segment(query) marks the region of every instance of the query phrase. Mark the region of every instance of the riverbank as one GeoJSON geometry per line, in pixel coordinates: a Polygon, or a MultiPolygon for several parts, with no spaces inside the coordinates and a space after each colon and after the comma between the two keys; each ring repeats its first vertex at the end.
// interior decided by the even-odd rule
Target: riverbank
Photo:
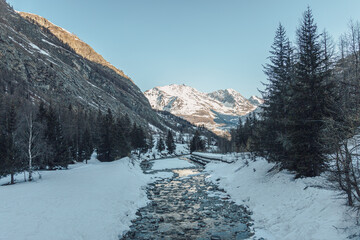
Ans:
{"type": "Polygon", "coordinates": [[[339,196],[338,192],[330,189],[329,184],[324,176],[310,178],[294,179],[294,174],[287,171],[279,171],[273,168],[275,164],[270,164],[263,159],[259,158],[254,162],[245,157],[230,155],[229,156],[223,155],[222,158],[236,159],[236,162],[231,164],[216,162],[209,163],[206,167],[206,171],[210,174],[209,180],[223,188],[228,192],[232,200],[239,204],[244,204],[248,206],[253,213],[252,217],[254,221],[255,232],[258,237],[263,237],[269,240],[301,240],[305,239],[312,240],[336,240],[345,239],[359,228],[355,224],[355,211],[345,206],[346,201],[339,196]]]}
{"type": "MultiPolygon", "coordinates": [[[[101,163],[94,158],[87,164],[79,163],[69,166],[69,170],[49,171],[41,171],[42,179],[35,178],[35,182],[21,182],[14,185],[0,186],[0,240],[14,239],[43,240],[47,239],[60,240],[77,239],[96,240],[100,239],[117,240],[122,233],[128,230],[132,219],[136,218],[136,211],[147,204],[148,200],[145,191],[146,186],[160,177],[162,173],[154,175],[144,175],[138,163],[126,158],[107,163],[101,163]]],[[[0,184],[4,184],[9,179],[0,179],[0,184]]],[[[18,175],[17,180],[22,181],[24,176],[18,175]]]]}

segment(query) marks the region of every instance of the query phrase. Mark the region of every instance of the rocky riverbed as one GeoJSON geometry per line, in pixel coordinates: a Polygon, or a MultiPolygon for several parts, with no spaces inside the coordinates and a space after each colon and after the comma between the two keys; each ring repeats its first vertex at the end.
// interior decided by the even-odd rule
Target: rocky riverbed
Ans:
{"type": "MultiPolygon", "coordinates": [[[[148,197],[151,201],[147,206],[138,210],[137,215],[138,217],[134,220],[130,230],[120,239],[215,239],[255,239],[252,227],[251,213],[245,207],[237,205],[231,201],[226,193],[216,185],[206,180],[207,175],[203,170],[202,166],[194,163],[196,167],[180,169],[162,170],[173,172],[173,177],[163,179],[148,185],[147,192],[148,197]]],[[[142,165],[144,172],[151,174],[155,172],[151,170],[152,162],[144,162],[142,165]]]]}

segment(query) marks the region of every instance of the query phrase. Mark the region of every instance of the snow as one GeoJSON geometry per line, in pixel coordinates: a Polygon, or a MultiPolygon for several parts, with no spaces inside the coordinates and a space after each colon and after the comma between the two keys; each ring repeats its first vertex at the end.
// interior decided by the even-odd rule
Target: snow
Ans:
{"type": "Polygon", "coordinates": [[[179,158],[167,158],[169,159],[165,159],[153,160],[154,164],[152,168],[152,170],[160,170],[169,169],[186,168],[190,168],[195,167],[195,165],[185,160],[183,160],[179,158]]]}
{"type": "Polygon", "coordinates": [[[205,125],[206,128],[223,133],[224,131],[220,128],[227,123],[222,121],[218,123],[215,121],[219,114],[229,117],[235,117],[242,116],[256,109],[258,107],[253,105],[239,93],[232,89],[221,90],[211,93],[204,93],[199,91],[194,88],[184,85],[172,84],[166,86],[156,87],[146,91],[144,94],[148,99],[152,107],[157,110],[168,111],[175,115],[183,118],[196,125],[205,125]]]}
{"type": "MultiPolygon", "coordinates": [[[[42,178],[32,182],[24,182],[6,186],[0,186],[0,240],[10,239],[45,240],[50,239],[54,240],[83,239],[89,240],[108,239],[116,239],[125,231],[129,229],[130,221],[136,217],[135,213],[137,209],[146,205],[148,201],[145,191],[145,186],[150,182],[162,177],[168,177],[164,172],[155,176],[143,174],[137,161],[134,166],[129,158],[125,158],[109,163],[101,163],[93,158],[87,165],[82,163],[71,165],[69,170],[49,171],[41,172],[42,178]]],[[[6,183],[10,179],[4,178],[0,180],[0,184],[6,183]]],[[[24,176],[18,175],[16,180],[21,181],[24,176]]]]}
{"type": "Polygon", "coordinates": [[[209,180],[217,183],[228,192],[232,199],[238,204],[246,204],[253,212],[252,217],[255,223],[255,229],[257,237],[263,237],[269,240],[276,240],[286,239],[297,240],[310,239],[323,240],[334,240],[345,239],[351,234],[343,229],[357,229],[353,210],[345,206],[345,200],[338,197],[338,193],[328,188],[328,184],[324,176],[310,178],[294,179],[294,175],[286,171],[269,170],[275,165],[267,163],[264,159],[259,158],[254,162],[243,158],[232,164],[214,162],[207,165],[206,171],[210,173],[209,180]]]}
{"type": "MultiPolygon", "coordinates": [[[[175,143],[176,147],[175,151],[173,154],[169,154],[167,150],[162,150],[164,151],[160,152],[157,150],[157,143],[160,137],[161,130],[150,124],[149,123],[149,127],[155,132],[158,131],[157,133],[153,135],[154,140],[154,144],[153,148],[148,150],[146,153],[142,153],[140,157],[141,159],[150,160],[164,158],[174,157],[179,156],[191,154],[190,153],[188,144],[175,143]]],[[[164,145],[166,139],[162,139],[164,140],[164,145]]],[[[184,134],[184,137],[186,137],[186,134],[184,134]]]]}
{"type": "Polygon", "coordinates": [[[58,48],[60,47],[44,39],[42,39],[42,41],[56,48],[58,48]]]}
{"type": "MultiPolygon", "coordinates": [[[[38,46],[26,39],[22,39],[25,41],[31,46],[31,48],[37,51],[42,54],[47,56],[50,57],[50,54],[47,52],[39,48],[38,46]]],[[[28,52],[32,54],[33,54],[33,51],[32,51],[28,49],[22,44],[20,43],[10,36],[8,36],[11,40],[19,45],[23,48],[28,52]]]]}
{"type": "Polygon", "coordinates": [[[36,45],[31,42],[29,42],[29,45],[34,49],[44,55],[50,56],[49,53],[48,53],[45,51],[41,49],[36,45]]]}

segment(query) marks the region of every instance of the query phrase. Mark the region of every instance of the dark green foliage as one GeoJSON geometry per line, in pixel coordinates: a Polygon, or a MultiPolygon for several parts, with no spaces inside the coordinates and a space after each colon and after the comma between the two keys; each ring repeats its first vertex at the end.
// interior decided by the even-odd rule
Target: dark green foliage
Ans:
{"type": "Polygon", "coordinates": [[[157,144],[156,148],[158,151],[159,152],[163,152],[161,151],[165,150],[165,145],[162,137],[161,136],[157,142],[157,144]]]}
{"type": "Polygon", "coordinates": [[[271,53],[270,63],[265,66],[265,72],[269,81],[263,94],[265,102],[262,109],[261,121],[255,124],[255,136],[259,136],[255,142],[258,147],[257,152],[271,161],[279,162],[285,168],[297,171],[298,176],[317,176],[326,168],[326,155],[332,150],[328,140],[329,131],[327,123],[333,121],[336,117],[335,82],[330,78],[331,66],[328,46],[325,41],[321,41],[310,8],[303,14],[303,19],[297,33],[297,51],[294,59],[293,51],[286,36],[284,28],[280,25],[277,31],[271,53]]]}
{"type": "Polygon", "coordinates": [[[190,151],[191,153],[195,151],[204,151],[205,149],[205,142],[201,139],[200,132],[198,129],[195,133],[195,134],[190,143],[190,151]]]}
{"type": "Polygon", "coordinates": [[[245,119],[245,123],[242,122],[241,117],[239,120],[239,124],[237,128],[231,131],[231,141],[222,141],[221,146],[227,148],[227,151],[221,150],[224,152],[236,151],[237,152],[255,152],[253,151],[259,152],[259,146],[263,138],[260,132],[260,125],[255,113],[250,113],[245,119]],[[231,145],[226,147],[225,144],[231,145]]]}
{"type": "Polygon", "coordinates": [[[80,157],[81,161],[85,161],[87,162],[90,158],[93,151],[93,145],[89,128],[87,127],[84,132],[81,139],[80,157]]]}
{"type": "Polygon", "coordinates": [[[174,152],[176,148],[176,147],[173,136],[172,132],[169,130],[167,135],[166,142],[166,146],[169,154],[175,153],[174,152]]]}
{"type": "Polygon", "coordinates": [[[298,58],[295,68],[296,75],[293,86],[293,95],[289,104],[290,140],[291,141],[290,154],[296,170],[300,176],[318,176],[324,169],[326,165],[326,155],[324,137],[322,134],[325,128],[325,124],[326,120],[331,119],[335,116],[333,109],[334,103],[334,85],[332,81],[328,80],[329,71],[325,68],[327,60],[321,45],[320,36],[317,32],[317,27],[314,21],[311,10],[309,8],[304,14],[302,23],[297,32],[298,58]]]}
{"type": "Polygon", "coordinates": [[[113,117],[112,112],[109,108],[106,115],[102,117],[101,121],[100,134],[100,141],[97,153],[98,153],[98,159],[101,161],[107,162],[115,160],[116,155],[115,148],[115,139],[114,137],[115,133],[113,128],[114,124],[114,120],[113,117]]]}
{"type": "Polygon", "coordinates": [[[2,122],[3,126],[2,131],[2,141],[4,141],[2,144],[2,149],[3,155],[1,163],[2,163],[2,167],[0,170],[0,175],[4,175],[11,174],[11,184],[14,184],[14,175],[18,172],[24,169],[24,165],[19,156],[19,149],[17,143],[16,129],[18,122],[18,117],[14,100],[10,100],[8,106],[4,106],[4,109],[2,122]]]}
{"type": "Polygon", "coordinates": [[[125,125],[126,124],[126,119],[122,118],[118,118],[115,124],[114,128],[115,132],[115,137],[114,135],[115,141],[115,149],[117,158],[121,158],[126,156],[130,153],[131,149],[130,142],[129,144],[128,138],[129,134],[128,129],[125,125]]]}
{"type": "Polygon", "coordinates": [[[76,161],[82,162],[90,159],[92,153],[97,149],[99,161],[110,161],[130,155],[131,150],[135,149],[140,152],[146,149],[147,145],[145,132],[141,127],[131,123],[130,118],[126,115],[118,118],[114,117],[110,109],[103,115],[100,110],[92,112],[86,110],[80,105],[74,105],[46,104],[42,102],[34,104],[33,102],[18,102],[16,96],[4,96],[0,95],[0,177],[8,175],[12,175],[12,184],[14,181],[14,175],[22,171],[29,171],[29,173],[36,169],[46,169],[50,170],[59,169],[66,169],[69,163],[76,161]],[[30,117],[32,121],[32,133],[35,138],[31,140],[31,158],[29,152],[29,132],[30,128],[29,121],[30,117]]]}
{"type": "Polygon", "coordinates": [[[269,83],[265,84],[266,88],[265,92],[263,92],[264,104],[261,106],[263,111],[261,116],[263,121],[260,129],[260,133],[262,138],[260,142],[262,155],[270,161],[281,162],[285,165],[289,165],[284,162],[289,160],[288,156],[289,136],[287,131],[289,122],[288,118],[289,110],[289,102],[293,92],[291,86],[294,77],[292,49],[283,26],[280,24],[277,30],[272,47],[270,59],[270,63],[265,65],[264,71],[268,78],[269,83]]]}
{"type": "Polygon", "coordinates": [[[150,148],[151,152],[154,146],[154,139],[152,134],[150,134],[150,136],[148,140],[148,143],[147,143],[149,150],[150,148]]]}
{"type": "Polygon", "coordinates": [[[140,152],[145,151],[148,147],[146,141],[146,136],[141,126],[137,126],[136,122],[135,124],[134,122],[133,127],[130,133],[131,141],[132,148],[140,152]]]}

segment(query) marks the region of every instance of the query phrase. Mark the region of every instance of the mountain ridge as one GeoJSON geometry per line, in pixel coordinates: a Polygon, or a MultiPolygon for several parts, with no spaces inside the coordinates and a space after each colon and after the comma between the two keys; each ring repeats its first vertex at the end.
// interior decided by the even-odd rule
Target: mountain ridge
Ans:
{"type": "Polygon", "coordinates": [[[173,84],[160,87],[155,87],[144,92],[144,94],[148,99],[153,109],[170,112],[175,115],[183,118],[195,125],[203,125],[208,129],[219,135],[227,134],[227,131],[231,128],[236,127],[239,117],[247,114],[255,110],[258,105],[253,104],[239,93],[232,89],[219,90],[209,93],[204,93],[184,84],[180,85],[176,84],[173,84]]]}
{"type": "MultiPolygon", "coordinates": [[[[121,74],[112,67],[90,60],[78,53],[62,39],[56,36],[47,28],[26,17],[23,17],[9,6],[4,0],[0,0],[0,94],[16,94],[21,98],[30,98],[35,103],[43,102],[47,104],[70,104],[94,111],[102,110],[104,112],[109,108],[115,113],[122,115],[128,114],[132,120],[144,126],[149,123],[165,129],[159,116],[152,109],[147,99],[139,88],[125,74],[121,74]]],[[[42,21],[46,21],[41,16],[42,21]]]]}
{"type": "Polygon", "coordinates": [[[64,42],[64,43],[69,45],[76,53],[93,62],[95,62],[107,67],[113,70],[118,74],[132,81],[123,71],[117,68],[110,63],[106,60],[89,45],[83,41],[74,34],[61,27],[56,25],[45,18],[41,16],[32,13],[22,12],[16,12],[24,18],[34,22],[36,24],[49,30],[53,34],[64,42]]]}

